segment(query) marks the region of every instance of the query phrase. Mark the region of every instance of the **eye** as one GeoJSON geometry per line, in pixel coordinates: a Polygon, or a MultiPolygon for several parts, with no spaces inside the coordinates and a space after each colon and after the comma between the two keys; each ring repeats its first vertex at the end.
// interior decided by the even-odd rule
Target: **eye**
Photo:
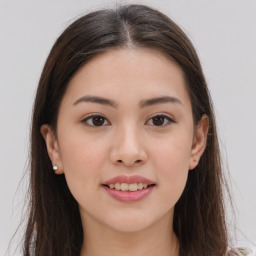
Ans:
{"type": "Polygon", "coordinates": [[[162,115],[157,115],[149,119],[149,121],[147,121],[147,124],[155,126],[165,126],[171,123],[175,123],[175,121],[171,118],[168,116],[164,115],[160,114],[162,115]]]}
{"type": "Polygon", "coordinates": [[[83,123],[88,126],[97,127],[108,125],[110,124],[106,118],[104,116],[100,115],[93,115],[89,116],[82,120],[82,124],[83,123]]]}

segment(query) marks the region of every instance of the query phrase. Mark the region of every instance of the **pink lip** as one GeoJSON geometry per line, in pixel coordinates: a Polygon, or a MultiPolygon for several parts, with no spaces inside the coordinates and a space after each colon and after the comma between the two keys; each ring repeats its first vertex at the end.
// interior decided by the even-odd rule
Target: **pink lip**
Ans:
{"type": "Polygon", "coordinates": [[[118,183],[126,183],[130,184],[135,183],[141,183],[150,185],[155,184],[154,182],[150,180],[138,175],[128,176],[120,175],[122,176],[117,176],[108,180],[104,182],[102,187],[107,191],[110,196],[119,201],[124,202],[135,202],[140,200],[144,198],[148,195],[149,195],[155,186],[151,186],[144,189],[139,190],[135,191],[124,191],[112,189],[107,186],[103,186],[106,185],[118,183]]]}
{"type": "Polygon", "coordinates": [[[151,186],[146,188],[147,189],[138,190],[133,192],[129,191],[124,191],[112,189],[106,186],[103,186],[103,187],[108,193],[111,196],[115,199],[122,202],[135,202],[140,200],[146,197],[152,191],[155,186],[151,186]]]}
{"type": "Polygon", "coordinates": [[[137,175],[129,176],[121,175],[110,179],[102,183],[106,185],[118,183],[130,183],[128,184],[135,183],[144,183],[149,185],[154,184],[155,184],[154,182],[141,176],[137,175]]]}

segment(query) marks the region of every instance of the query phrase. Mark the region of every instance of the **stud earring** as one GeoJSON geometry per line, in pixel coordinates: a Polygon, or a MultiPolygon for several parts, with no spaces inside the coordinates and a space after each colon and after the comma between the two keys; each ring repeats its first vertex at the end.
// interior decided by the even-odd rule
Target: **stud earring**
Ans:
{"type": "Polygon", "coordinates": [[[53,167],[54,172],[55,171],[59,169],[58,168],[55,164],[53,167]]]}

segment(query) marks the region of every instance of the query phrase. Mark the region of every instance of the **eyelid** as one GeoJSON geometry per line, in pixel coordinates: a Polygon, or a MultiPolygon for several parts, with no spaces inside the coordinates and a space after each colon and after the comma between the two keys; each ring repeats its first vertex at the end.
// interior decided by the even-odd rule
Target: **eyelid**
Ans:
{"type": "MultiPolygon", "coordinates": [[[[100,117],[104,119],[104,124],[106,120],[109,123],[106,125],[110,125],[111,124],[108,120],[103,114],[98,113],[94,113],[86,116],[80,121],[87,126],[92,127],[98,128],[100,127],[107,126],[105,125],[107,124],[98,126],[89,124],[86,122],[94,117],[100,117]]],[[[164,125],[150,125],[159,128],[167,126],[171,124],[172,123],[176,123],[176,122],[173,118],[168,115],[161,113],[157,113],[159,114],[154,114],[154,115],[147,119],[146,124],[155,117],[162,117],[167,120],[168,120],[168,123],[164,125]]]]}
{"type": "Polygon", "coordinates": [[[110,123],[106,117],[102,114],[98,113],[92,113],[94,114],[90,114],[84,117],[81,121],[83,124],[89,127],[99,128],[103,126],[107,126],[105,125],[97,126],[88,124],[87,122],[88,120],[93,118],[94,117],[100,117],[104,119],[105,121],[103,122],[107,121],[108,123],[107,125],[111,124],[110,123]]]}
{"type": "Polygon", "coordinates": [[[153,116],[148,119],[146,123],[150,120],[151,120],[155,117],[162,117],[168,120],[168,124],[162,125],[156,126],[158,125],[150,125],[158,128],[169,126],[167,125],[170,125],[172,123],[176,123],[175,119],[171,117],[168,115],[161,113],[157,113],[159,114],[154,114],[153,116]]]}

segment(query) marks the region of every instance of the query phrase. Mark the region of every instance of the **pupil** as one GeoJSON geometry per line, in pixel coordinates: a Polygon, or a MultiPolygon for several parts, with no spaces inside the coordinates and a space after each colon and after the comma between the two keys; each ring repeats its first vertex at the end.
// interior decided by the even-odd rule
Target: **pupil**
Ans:
{"type": "Polygon", "coordinates": [[[154,117],[153,120],[154,125],[160,126],[161,125],[164,123],[164,117],[158,116],[159,117],[154,117]]]}
{"type": "Polygon", "coordinates": [[[93,117],[93,125],[98,126],[99,126],[103,125],[104,121],[104,118],[97,116],[95,117],[93,117]]]}

